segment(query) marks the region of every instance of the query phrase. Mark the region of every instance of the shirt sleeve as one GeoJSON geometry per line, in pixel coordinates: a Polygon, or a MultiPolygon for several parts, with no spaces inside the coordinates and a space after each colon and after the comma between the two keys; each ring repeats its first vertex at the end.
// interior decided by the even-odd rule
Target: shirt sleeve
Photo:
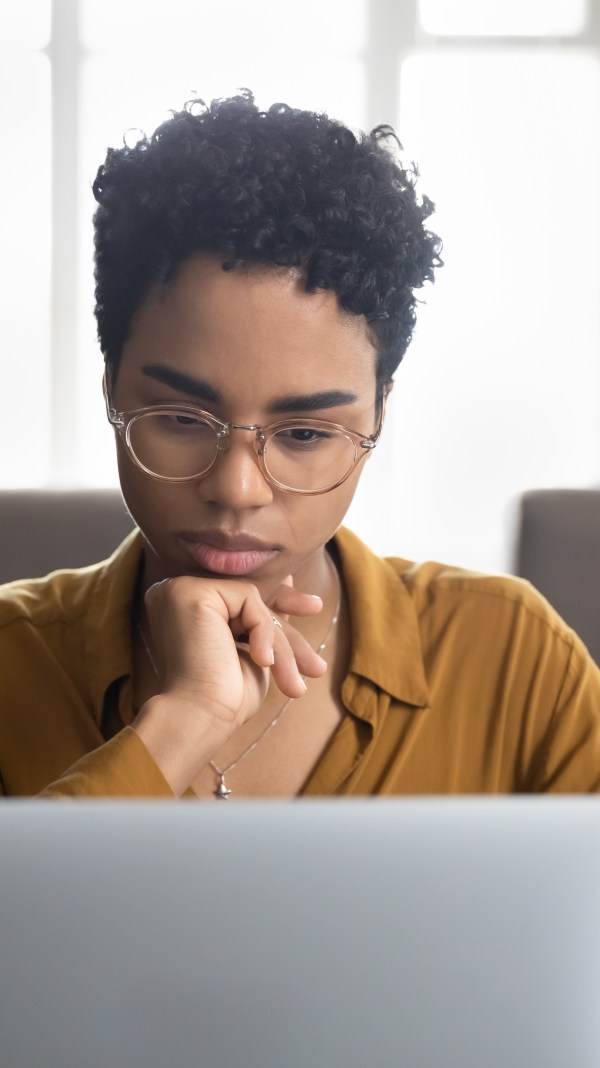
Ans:
{"type": "Polygon", "coordinates": [[[83,798],[87,797],[138,798],[153,798],[174,799],[174,794],[143,742],[131,727],[126,727],[113,738],[90,753],[81,758],[39,794],[40,798],[83,798]]]}
{"type": "Polygon", "coordinates": [[[562,683],[538,758],[534,761],[532,791],[542,793],[549,792],[579,794],[600,792],[600,671],[581,641],[573,634],[573,644],[566,666],[562,683]]]}

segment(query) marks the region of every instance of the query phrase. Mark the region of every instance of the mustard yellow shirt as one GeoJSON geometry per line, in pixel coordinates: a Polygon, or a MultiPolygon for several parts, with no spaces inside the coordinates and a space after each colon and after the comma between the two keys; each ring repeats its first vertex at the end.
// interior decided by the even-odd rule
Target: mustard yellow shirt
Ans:
{"type": "MultiPolygon", "coordinates": [[[[401,559],[376,557],[350,532],[342,529],[335,538],[351,608],[352,653],[341,696],[348,713],[306,782],[304,795],[381,795],[600,791],[600,673],[579,639],[527,583],[505,577],[484,576],[431,563],[417,565],[401,559]]],[[[45,578],[0,586],[0,788],[5,795],[173,797],[167,782],[131,726],[131,609],[141,554],[141,537],[134,531],[108,561],[80,570],[56,572],[45,578]]]]}

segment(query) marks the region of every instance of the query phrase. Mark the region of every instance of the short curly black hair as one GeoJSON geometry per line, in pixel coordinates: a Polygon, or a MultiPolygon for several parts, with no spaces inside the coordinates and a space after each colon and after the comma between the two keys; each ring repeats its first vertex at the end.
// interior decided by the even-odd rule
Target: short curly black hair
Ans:
{"type": "Polygon", "coordinates": [[[405,169],[396,161],[398,141],[390,127],[382,126],[359,136],[327,116],[274,103],[267,111],[259,110],[249,89],[237,95],[208,104],[196,99],[134,145],[110,150],[94,181],[96,314],[100,344],[108,367],[116,371],[134,313],[154,285],[168,281],[185,258],[201,252],[219,257],[225,270],[246,266],[298,267],[303,273],[307,290],[319,288],[335,291],[342,309],[367,318],[378,353],[377,377],[379,384],[389,381],[410,343],[415,321],[416,290],[433,277],[433,269],[440,264],[441,240],[423,225],[434,209],[430,199],[415,195],[415,168],[405,169]]]}

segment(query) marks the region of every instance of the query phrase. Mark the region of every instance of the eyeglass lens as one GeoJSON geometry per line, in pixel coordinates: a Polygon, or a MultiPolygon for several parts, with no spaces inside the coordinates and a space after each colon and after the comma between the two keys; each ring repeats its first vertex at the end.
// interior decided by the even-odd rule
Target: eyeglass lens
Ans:
{"type": "MultiPolygon", "coordinates": [[[[151,412],[135,418],[129,426],[129,442],[134,455],[147,471],[165,478],[184,479],[202,475],[210,468],[218,452],[219,439],[215,426],[191,412],[151,412]]],[[[263,463],[270,477],[282,486],[307,492],[323,490],[334,485],[347,474],[354,465],[356,446],[352,439],[342,431],[312,427],[308,425],[284,428],[268,435],[264,445],[263,463]]]]}

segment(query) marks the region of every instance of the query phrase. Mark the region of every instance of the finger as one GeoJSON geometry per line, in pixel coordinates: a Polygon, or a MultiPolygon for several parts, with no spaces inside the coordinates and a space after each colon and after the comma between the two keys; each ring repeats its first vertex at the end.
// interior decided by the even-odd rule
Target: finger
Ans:
{"type": "MultiPolygon", "coordinates": [[[[248,598],[240,615],[240,622],[247,628],[250,654],[254,662],[261,667],[270,667],[274,680],[281,691],[289,696],[300,696],[306,689],[304,677],[321,677],[327,670],[326,662],[293,626],[283,622],[267,608],[268,616],[264,611],[265,607],[261,601],[262,617],[254,622],[257,607],[254,599],[248,598]]],[[[280,588],[297,597],[304,598],[313,614],[321,610],[322,603],[320,598],[294,591],[292,587],[285,584],[280,588]]],[[[299,602],[294,601],[296,608],[299,602]]]]}
{"type": "Polygon", "coordinates": [[[256,667],[270,668],[273,680],[282,693],[290,697],[301,697],[307,689],[302,672],[296,661],[295,655],[281,625],[274,622],[275,617],[269,616],[250,629],[248,635],[247,653],[256,667]]]}
{"type": "Polygon", "coordinates": [[[327,664],[312,648],[305,638],[289,624],[284,624],[263,604],[262,618],[253,623],[256,607],[254,603],[248,603],[241,614],[241,621],[248,629],[249,654],[256,665],[263,667],[270,667],[274,681],[283,694],[293,697],[299,697],[306,691],[306,684],[303,676],[319,677],[327,671],[327,664]]]}
{"type": "Polygon", "coordinates": [[[326,673],[327,666],[324,660],[301,638],[298,649],[296,651],[283,635],[275,645],[275,662],[271,669],[271,673],[276,684],[281,691],[291,696],[301,696],[306,690],[305,676],[317,678],[326,673]]]}
{"type": "Polygon", "coordinates": [[[291,626],[285,628],[285,635],[290,651],[299,672],[303,677],[318,678],[325,674],[327,670],[327,662],[320,654],[319,649],[315,650],[305,638],[291,626]]]}
{"type": "Polygon", "coordinates": [[[250,656],[257,666],[271,668],[274,680],[279,688],[289,696],[299,696],[307,689],[303,679],[304,673],[321,675],[326,668],[320,657],[314,655],[307,642],[297,633],[293,627],[283,623],[263,602],[252,594],[244,602],[239,618],[241,625],[246,629],[250,656]],[[294,635],[294,649],[287,637],[288,632],[294,635]],[[301,662],[296,662],[295,647],[300,652],[301,662]]]}
{"type": "Polygon", "coordinates": [[[246,689],[251,681],[259,696],[259,701],[261,705],[264,700],[268,690],[270,677],[268,670],[259,667],[251,658],[249,644],[235,643],[238,650],[241,671],[245,681],[246,689]]]}
{"type": "Polygon", "coordinates": [[[306,616],[318,614],[324,605],[320,596],[301,592],[286,584],[281,583],[268,600],[269,607],[278,615],[285,616],[306,616]]]}

